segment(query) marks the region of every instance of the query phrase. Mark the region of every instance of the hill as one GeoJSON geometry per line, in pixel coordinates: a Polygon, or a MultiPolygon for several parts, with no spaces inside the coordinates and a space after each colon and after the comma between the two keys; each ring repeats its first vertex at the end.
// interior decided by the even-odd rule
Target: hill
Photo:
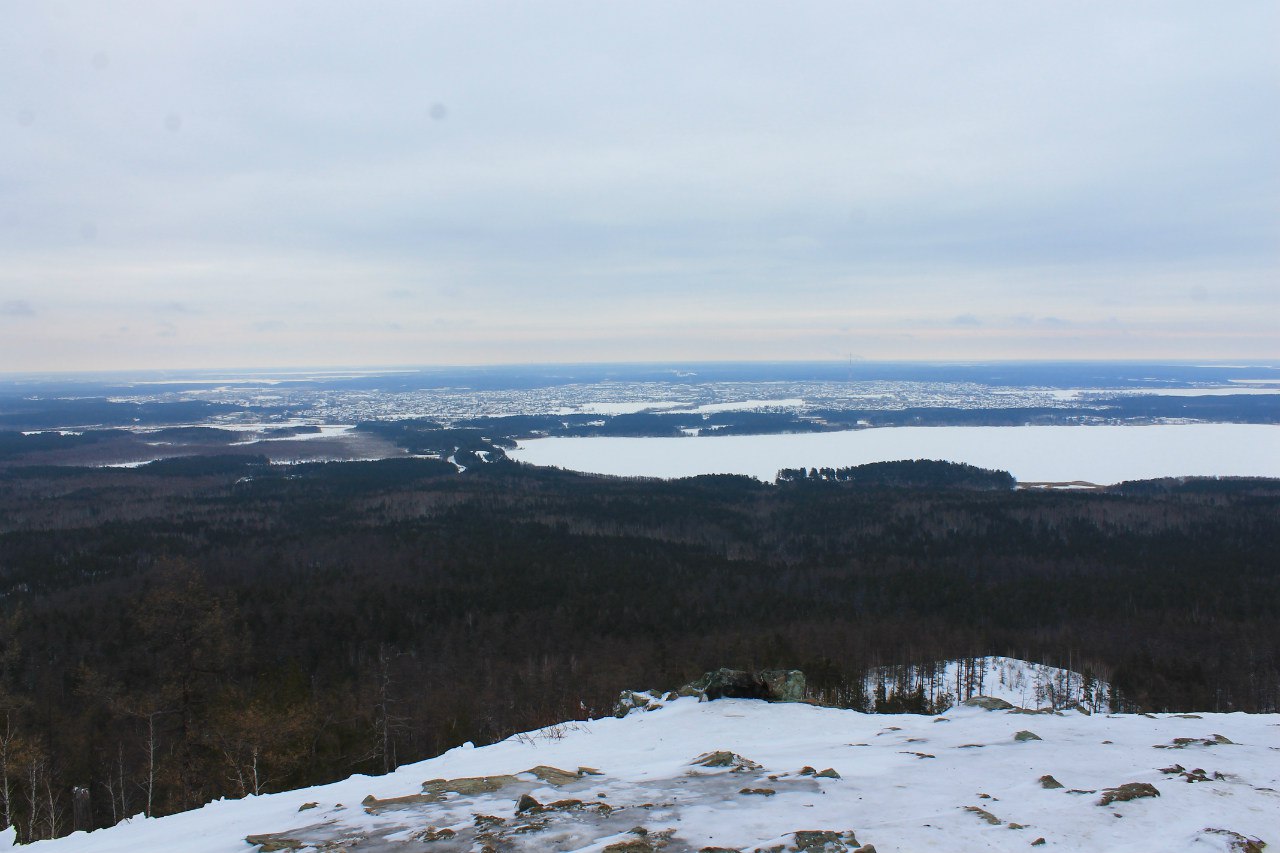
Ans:
{"type": "Polygon", "coordinates": [[[1089,715],[1078,712],[987,711],[962,705],[943,716],[879,715],[793,704],[683,698],[654,711],[546,727],[483,748],[463,747],[381,777],[356,776],[339,783],[279,794],[220,801],[190,812],[35,844],[32,853],[243,853],[250,850],[466,851],[479,850],[630,853],[708,851],[1020,851],[1039,846],[1058,851],[1261,851],[1263,841],[1280,837],[1280,764],[1274,757],[1280,715],[1089,715]]]}

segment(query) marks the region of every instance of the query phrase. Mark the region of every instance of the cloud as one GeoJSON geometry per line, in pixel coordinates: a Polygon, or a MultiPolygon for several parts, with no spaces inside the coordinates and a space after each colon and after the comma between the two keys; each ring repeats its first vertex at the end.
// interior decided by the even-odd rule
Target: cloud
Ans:
{"type": "Polygon", "coordinates": [[[30,303],[25,300],[10,300],[0,303],[0,316],[17,317],[32,317],[36,315],[36,312],[30,303]]]}
{"type": "MultiPolygon", "coordinates": [[[[949,329],[956,358],[998,341],[965,329],[998,330],[1013,313],[1093,327],[1086,319],[1120,311],[1131,324],[1133,356],[1178,357],[1180,340],[1238,341],[1258,358],[1278,355],[1261,319],[1280,313],[1280,169],[1280,106],[1277,4],[1024,4],[844,3],[820,0],[795,7],[710,0],[706,3],[582,4],[552,0],[530,7],[388,1],[362,17],[334,0],[193,4],[122,0],[129,15],[99,4],[72,4],[59,17],[17,8],[0,31],[0,78],[24,81],[0,144],[9,176],[2,189],[20,224],[0,223],[0,286],[60,307],[57,317],[20,312],[31,337],[0,341],[0,356],[84,368],[120,358],[143,367],[153,354],[126,341],[97,355],[65,346],[64,306],[83,306],[83,324],[113,328],[161,305],[182,323],[173,340],[217,364],[314,360],[326,334],[349,318],[355,296],[364,325],[341,340],[349,360],[556,359],[750,357],[759,322],[781,316],[809,326],[768,351],[769,358],[812,358],[808,339],[857,318],[861,354],[893,358],[900,335],[949,329]],[[387,350],[379,323],[424,328],[441,311],[469,334],[467,350],[434,333],[387,350]],[[573,345],[553,331],[565,316],[608,335],[573,345]],[[252,321],[285,316],[293,332],[267,344],[252,321]],[[714,346],[695,330],[717,326],[714,346]]],[[[1054,357],[1065,333],[1023,338],[1023,357],[1054,357]]]]}

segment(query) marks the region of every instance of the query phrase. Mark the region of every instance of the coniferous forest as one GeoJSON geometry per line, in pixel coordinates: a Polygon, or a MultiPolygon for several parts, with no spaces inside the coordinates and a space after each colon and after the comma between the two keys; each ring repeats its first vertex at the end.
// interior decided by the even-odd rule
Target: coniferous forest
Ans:
{"type": "Polygon", "coordinates": [[[776,485],[730,475],[673,481],[593,477],[502,462],[465,471],[434,460],[271,466],[250,457],[173,460],[134,469],[29,468],[0,470],[0,818],[29,840],[195,806],[214,798],[278,790],[393,768],[471,740],[479,744],[559,721],[607,714],[621,688],[675,687],[716,666],[803,668],[814,700],[861,708],[868,667],[999,653],[1069,667],[1111,682],[1126,710],[1275,711],[1280,705],[1280,482],[1242,480],[1152,481],[1084,493],[1011,489],[1007,476],[938,463],[786,472],[776,485]]]}

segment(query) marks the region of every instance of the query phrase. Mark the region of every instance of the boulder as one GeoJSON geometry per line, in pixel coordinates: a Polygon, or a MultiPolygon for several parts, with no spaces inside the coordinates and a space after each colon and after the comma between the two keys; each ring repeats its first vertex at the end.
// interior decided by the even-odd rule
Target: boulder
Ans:
{"type": "Polygon", "coordinates": [[[801,702],[805,700],[806,682],[803,672],[796,670],[767,670],[758,674],[766,685],[769,694],[766,698],[770,701],[779,702],[801,702]]]}
{"type": "Polygon", "coordinates": [[[749,772],[762,769],[762,765],[735,753],[726,750],[701,754],[691,762],[691,766],[699,766],[711,768],[729,768],[734,772],[749,772]]]}
{"type": "Polygon", "coordinates": [[[799,702],[805,699],[806,684],[804,673],[798,670],[769,670],[754,672],[722,668],[705,674],[700,678],[682,688],[678,693],[683,696],[696,695],[709,701],[724,698],[759,699],[774,702],[799,702]]]}
{"type": "Polygon", "coordinates": [[[963,706],[980,708],[991,711],[998,710],[1008,710],[1016,707],[1005,700],[994,697],[984,696],[975,696],[961,703],[963,706]]]}

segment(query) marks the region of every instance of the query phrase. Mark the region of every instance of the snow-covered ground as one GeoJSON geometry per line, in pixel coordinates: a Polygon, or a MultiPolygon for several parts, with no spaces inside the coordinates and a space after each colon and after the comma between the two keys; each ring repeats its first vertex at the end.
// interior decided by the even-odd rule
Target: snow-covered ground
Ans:
{"type": "Polygon", "coordinates": [[[936,459],[1008,471],[1021,481],[1087,481],[1099,484],[1173,476],[1253,476],[1280,477],[1280,426],[1240,424],[1165,424],[1138,426],[896,427],[822,433],[664,438],[549,438],[524,441],[509,456],[520,461],[595,473],[671,478],[716,473],[738,473],[772,482],[779,468],[838,467],[905,459],[936,459]]]}
{"type": "Polygon", "coordinates": [[[210,804],[200,810],[35,844],[33,853],[245,853],[250,835],[273,835],[279,849],[353,849],[360,852],[480,850],[484,842],[508,851],[602,851],[795,850],[803,840],[835,840],[826,850],[856,849],[851,836],[883,853],[896,851],[1025,850],[1042,837],[1045,849],[1094,852],[1231,851],[1246,839],[1280,840],[1280,715],[1097,715],[987,711],[962,705],[941,716],[886,715],[748,700],[704,702],[691,698],[672,701],[652,712],[551,727],[481,749],[462,747],[379,778],[357,776],[330,786],[210,804]],[[1105,803],[1107,788],[1125,791],[1149,796],[1105,803]],[[517,813],[523,793],[539,805],[517,813]],[[831,832],[831,836],[795,836],[802,831],[831,832]],[[716,752],[712,766],[694,763],[716,752]]]}
{"type": "Polygon", "coordinates": [[[1085,673],[1001,656],[984,657],[944,661],[922,666],[888,666],[871,669],[865,679],[865,693],[873,698],[881,688],[886,699],[918,691],[931,706],[940,710],[949,708],[975,696],[998,698],[1020,707],[1031,709],[1060,709],[1079,703],[1094,712],[1111,710],[1111,686],[1092,672],[1085,673]]]}

